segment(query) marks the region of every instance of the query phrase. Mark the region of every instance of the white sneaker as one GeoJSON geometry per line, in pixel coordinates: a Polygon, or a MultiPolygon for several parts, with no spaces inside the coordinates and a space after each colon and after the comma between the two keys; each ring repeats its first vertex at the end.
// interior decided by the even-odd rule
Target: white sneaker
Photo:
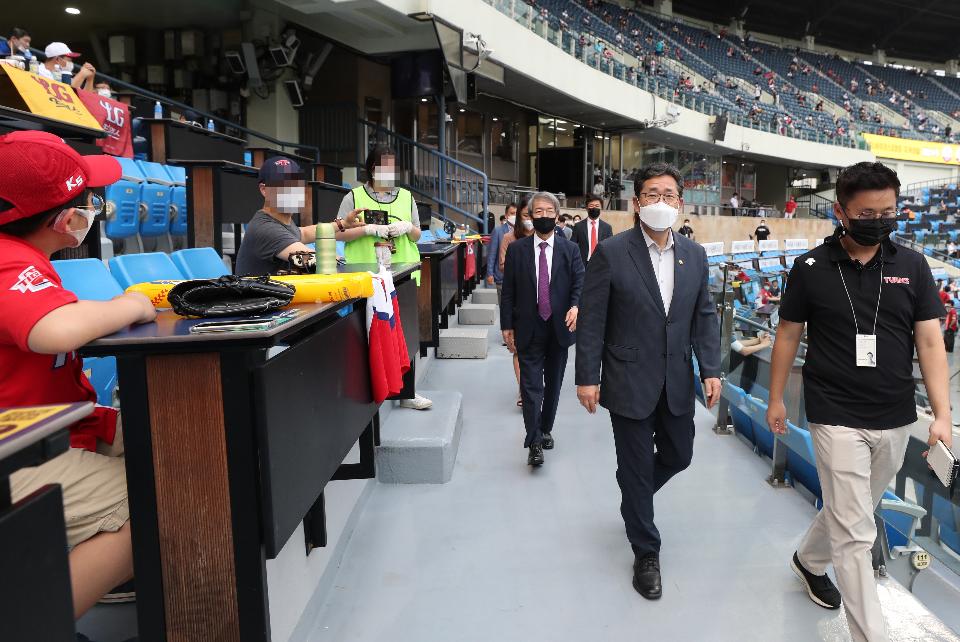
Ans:
{"type": "Polygon", "coordinates": [[[432,401],[416,393],[414,399],[405,399],[400,401],[400,407],[418,410],[426,410],[432,408],[432,401]]]}

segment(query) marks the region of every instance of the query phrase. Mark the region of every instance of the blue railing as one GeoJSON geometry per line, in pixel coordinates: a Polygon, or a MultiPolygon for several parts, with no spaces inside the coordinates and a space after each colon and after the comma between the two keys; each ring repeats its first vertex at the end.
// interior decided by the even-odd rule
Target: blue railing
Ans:
{"type": "MultiPolygon", "coordinates": [[[[406,176],[405,187],[415,194],[433,201],[444,210],[450,210],[467,220],[476,221],[481,232],[488,233],[488,179],[485,173],[434,148],[401,135],[376,123],[361,119],[359,123],[361,141],[367,141],[366,149],[363,145],[358,146],[357,166],[362,168],[367,149],[378,143],[387,144],[397,153],[397,163],[402,176],[406,176]]],[[[445,212],[441,211],[441,218],[445,218],[445,212]]]]}

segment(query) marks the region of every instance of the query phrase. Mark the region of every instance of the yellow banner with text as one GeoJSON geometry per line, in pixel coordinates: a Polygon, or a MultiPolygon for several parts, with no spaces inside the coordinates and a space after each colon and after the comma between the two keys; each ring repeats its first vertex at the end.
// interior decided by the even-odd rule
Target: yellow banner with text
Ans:
{"type": "Polygon", "coordinates": [[[960,164],[960,145],[956,145],[938,142],[907,139],[864,133],[863,136],[870,148],[871,152],[879,158],[883,158],[941,164],[960,164]]]}
{"type": "Polygon", "coordinates": [[[96,130],[101,130],[99,123],[89,112],[70,85],[24,71],[12,66],[5,65],[1,68],[8,76],[27,107],[33,114],[96,130]]]}

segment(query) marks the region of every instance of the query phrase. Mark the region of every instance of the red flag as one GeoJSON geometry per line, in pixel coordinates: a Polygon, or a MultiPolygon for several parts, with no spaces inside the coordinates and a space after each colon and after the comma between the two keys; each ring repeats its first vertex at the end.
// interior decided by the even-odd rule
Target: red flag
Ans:
{"type": "Polygon", "coordinates": [[[108,136],[97,141],[105,154],[133,158],[132,131],[128,106],[120,102],[83,89],[76,89],[77,93],[86,108],[96,119],[108,136]]]}

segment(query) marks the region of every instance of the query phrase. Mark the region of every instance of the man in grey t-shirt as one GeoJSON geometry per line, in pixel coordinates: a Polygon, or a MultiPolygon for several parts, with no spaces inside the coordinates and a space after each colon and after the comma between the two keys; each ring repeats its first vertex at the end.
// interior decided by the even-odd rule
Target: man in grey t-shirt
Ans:
{"type": "Polygon", "coordinates": [[[293,215],[302,212],[306,199],[304,175],[297,162],[281,157],[274,157],[264,161],[259,172],[260,191],[264,198],[264,205],[254,216],[249,223],[237,257],[235,273],[242,276],[250,275],[255,276],[268,275],[284,268],[291,253],[311,250],[305,244],[314,240],[316,235],[316,225],[298,227],[292,220],[293,215]]]}

